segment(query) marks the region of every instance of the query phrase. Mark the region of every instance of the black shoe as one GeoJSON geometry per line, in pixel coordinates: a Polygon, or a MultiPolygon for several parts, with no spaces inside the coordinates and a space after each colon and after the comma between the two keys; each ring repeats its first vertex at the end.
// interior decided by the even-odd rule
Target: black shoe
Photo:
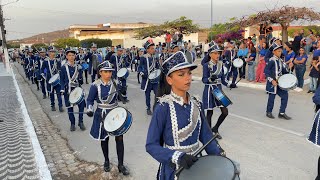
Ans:
{"type": "Polygon", "coordinates": [[[271,112],[267,112],[266,115],[268,118],[273,119],[275,118],[272,114],[271,112]]]}
{"type": "Polygon", "coordinates": [[[64,111],[63,107],[59,107],[59,112],[64,112],[64,111]]]}
{"type": "Polygon", "coordinates": [[[85,131],[86,129],[83,123],[79,123],[79,125],[78,125],[82,131],[85,131]]]}
{"type": "Polygon", "coordinates": [[[70,131],[75,131],[76,129],[75,125],[72,124],[70,128],[70,131]]]}
{"type": "Polygon", "coordinates": [[[152,113],[150,109],[147,109],[147,115],[152,115],[152,113]]]}
{"type": "Polygon", "coordinates": [[[118,168],[119,172],[126,176],[130,174],[129,170],[123,165],[119,165],[118,168]]]}
{"type": "Polygon", "coordinates": [[[43,99],[46,99],[47,96],[45,95],[43,95],[43,99]]]}
{"type": "Polygon", "coordinates": [[[124,102],[129,103],[129,100],[127,99],[124,100],[126,101],[124,102]]]}
{"type": "Polygon", "coordinates": [[[104,171],[106,172],[110,172],[111,168],[110,167],[110,163],[109,162],[105,162],[104,165],[104,171]]]}
{"type": "Polygon", "coordinates": [[[282,114],[283,113],[279,113],[278,116],[278,118],[288,120],[293,119],[284,113],[282,114]]]}
{"type": "Polygon", "coordinates": [[[312,91],[310,90],[306,93],[312,93],[312,91]]]}
{"type": "Polygon", "coordinates": [[[51,111],[56,111],[56,110],[55,106],[52,106],[51,109],[51,111]]]}
{"type": "Polygon", "coordinates": [[[89,84],[87,80],[86,83],[87,84],[89,84]]]}

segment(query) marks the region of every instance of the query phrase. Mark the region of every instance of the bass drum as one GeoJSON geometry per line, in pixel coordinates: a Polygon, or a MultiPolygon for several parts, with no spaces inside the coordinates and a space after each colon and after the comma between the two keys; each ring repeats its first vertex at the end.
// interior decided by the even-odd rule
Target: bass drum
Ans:
{"type": "Polygon", "coordinates": [[[239,173],[236,166],[229,158],[221,156],[212,156],[208,155],[210,156],[204,156],[200,158],[199,159],[190,169],[185,169],[181,172],[179,176],[179,180],[240,180],[239,175],[239,173]]]}

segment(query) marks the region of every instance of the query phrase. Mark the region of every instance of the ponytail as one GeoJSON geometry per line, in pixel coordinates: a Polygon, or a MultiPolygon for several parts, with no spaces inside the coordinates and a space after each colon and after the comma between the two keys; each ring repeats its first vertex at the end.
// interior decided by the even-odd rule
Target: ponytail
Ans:
{"type": "Polygon", "coordinates": [[[171,87],[168,83],[166,79],[166,75],[161,71],[160,78],[157,90],[157,93],[156,94],[154,103],[153,108],[154,109],[157,103],[157,99],[160,97],[161,97],[165,95],[169,95],[171,92],[171,87]]]}

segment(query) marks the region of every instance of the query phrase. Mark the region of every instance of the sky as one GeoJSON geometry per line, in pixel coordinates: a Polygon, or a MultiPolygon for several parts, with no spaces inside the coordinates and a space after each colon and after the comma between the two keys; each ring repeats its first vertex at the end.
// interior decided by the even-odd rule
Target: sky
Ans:
{"type": "MultiPolygon", "coordinates": [[[[181,16],[185,16],[193,20],[202,27],[210,27],[211,21],[211,0],[123,0],[119,1],[101,0],[18,0],[18,2],[12,3],[16,0],[0,0],[3,6],[4,16],[6,18],[5,25],[8,40],[17,39],[31,36],[36,34],[58,30],[67,29],[70,25],[77,24],[84,24],[93,25],[105,23],[132,22],[161,23],[179,18],[181,16]]],[[[320,7],[320,0],[212,0],[212,24],[226,22],[233,17],[240,17],[247,15],[255,14],[260,11],[288,5],[298,7],[308,7],[313,8],[318,11],[315,7],[320,7]]]]}

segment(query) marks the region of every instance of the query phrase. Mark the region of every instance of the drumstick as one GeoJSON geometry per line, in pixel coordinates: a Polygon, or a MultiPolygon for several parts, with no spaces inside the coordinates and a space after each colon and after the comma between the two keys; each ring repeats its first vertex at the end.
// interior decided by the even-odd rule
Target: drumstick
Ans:
{"type": "MultiPolygon", "coordinates": [[[[199,149],[197,150],[193,156],[198,156],[211,142],[217,138],[218,134],[217,132],[208,142],[199,149]]],[[[182,171],[183,170],[185,169],[182,167],[180,167],[175,173],[175,175],[179,175],[182,171]]]]}
{"type": "MultiPolygon", "coordinates": [[[[240,79],[234,84],[236,85],[242,80],[244,76],[240,77],[240,79]]],[[[229,89],[232,90],[232,88],[229,89]]]]}

